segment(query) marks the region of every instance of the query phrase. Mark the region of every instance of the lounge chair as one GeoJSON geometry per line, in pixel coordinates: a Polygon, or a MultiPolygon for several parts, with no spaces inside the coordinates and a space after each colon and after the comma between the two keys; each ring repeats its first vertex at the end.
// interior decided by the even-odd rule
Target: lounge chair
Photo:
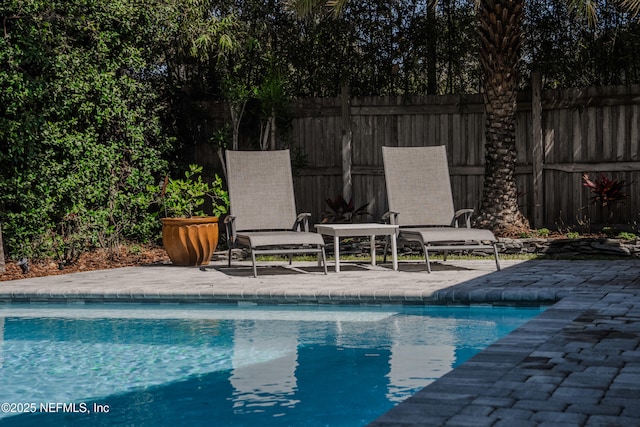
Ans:
{"type": "Polygon", "coordinates": [[[435,251],[444,252],[445,260],[448,251],[493,249],[497,268],[500,271],[496,237],[490,230],[471,228],[472,209],[463,209],[455,212],[453,201],[445,145],[431,147],[383,147],[383,158],[389,211],[384,218],[392,224],[399,225],[399,239],[419,243],[423,249],[428,272],[431,272],[429,253],[435,251]],[[461,220],[465,224],[459,227],[461,220]]]}
{"type": "Polygon", "coordinates": [[[288,254],[290,261],[293,254],[302,253],[315,253],[321,256],[324,267],[324,273],[327,274],[324,240],[320,234],[309,232],[308,218],[311,214],[305,213],[296,216],[296,210],[290,160],[290,154],[288,150],[278,151],[226,151],[227,174],[230,203],[230,214],[225,220],[229,250],[229,266],[231,266],[231,251],[234,246],[247,248],[250,252],[253,265],[253,275],[257,278],[256,255],[265,254],[288,254]]]}

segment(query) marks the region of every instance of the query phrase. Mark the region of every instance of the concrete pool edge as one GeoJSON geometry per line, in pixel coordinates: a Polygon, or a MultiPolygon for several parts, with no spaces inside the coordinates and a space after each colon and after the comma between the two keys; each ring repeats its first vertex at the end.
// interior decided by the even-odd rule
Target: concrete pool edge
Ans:
{"type": "Polygon", "coordinates": [[[495,267],[485,261],[441,263],[442,270],[428,275],[421,263],[405,263],[398,272],[382,267],[360,266],[349,271],[324,275],[315,273],[313,263],[292,270],[283,265],[265,269],[259,278],[247,277],[248,270],[241,267],[231,271],[223,266],[212,264],[203,271],[196,268],[167,266],[133,267],[0,282],[0,302],[94,302],[98,301],[119,302],[171,302],[222,303],[251,302],[265,304],[319,303],[324,304],[510,304],[551,304],[562,298],[579,283],[564,283],[559,287],[550,286],[557,282],[539,281],[530,274],[525,287],[520,279],[517,286],[506,286],[513,280],[514,268],[518,269],[526,261],[503,261],[505,268],[500,272],[495,272],[495,267]],[[297,274],[306,267],[310,274],[297,274]]]}

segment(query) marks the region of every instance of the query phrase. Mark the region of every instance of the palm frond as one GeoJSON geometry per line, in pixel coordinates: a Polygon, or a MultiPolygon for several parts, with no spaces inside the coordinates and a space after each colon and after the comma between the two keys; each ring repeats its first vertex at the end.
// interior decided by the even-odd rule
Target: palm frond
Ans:
{"type": "Polygon", "coordinates": [[[620,5],[634,17],[638,16],[640,13],[640,0],[622,0],[620,5]]]}
{"type": "Polygon", "coordinates": [[[326,0],[287,0],[286,3],[288,9],[294,12],[297,16],[302,17],[308,17],[314,15],[318,11],[326,4],[326,0]]]}
{"type": "Polygon", "coordinates": [[[340,15],[346,6],[349,1],[350,0],[327,0],[326,2],[326,6],[333,10],[334,14],[336,15],[340,15]]]}
{"type": "MultiPolygon", "coordinates": [[[[593,26],[597,21],[597,15],[598,9],[597,0],[567,0],[567,4],[570,11],[574,13],[580,17],[586,19],[589,24],[593,26]]],[[[631,0],[636,1],[638,0],[631,0]]]]}
{"type": "Polygon", "coordinates": [[[344,10],[349,0],[287,0],[287,7],[300,17],[308,17],[318,13],[334,12],[332,13],[337,16],[344,10]]]}

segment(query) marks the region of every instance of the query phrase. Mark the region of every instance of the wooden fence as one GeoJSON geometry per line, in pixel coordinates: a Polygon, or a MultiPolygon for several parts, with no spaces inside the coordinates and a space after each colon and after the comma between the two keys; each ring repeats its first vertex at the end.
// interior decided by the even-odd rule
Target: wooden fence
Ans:
{"type": "MultiPolygon", "coordinates": [[[[371,220],[377,221],[387,209],[381,146],[415,146],[446,145],[456,208],[470,207],[479,209],[484,171],[484,115],[481,95],[448,96],[431,96],[310,99],[296,101],[296,116],[293,122],[293,139],[298,149],[305,153],[308,164],[295,179],[296,198],[299,210],[313,213],[312,221],[320,221],[322,212],[329,211],[325,200],[341,194],[347,198],[352,197],[356,205],[370,203],[371,220]]],[[[517,166],[517,181],[520,207],[535,228],[552,227],[557,225],[604,224],[609,214],[589,204],[591,195],[582,184],[583,172],[595,178],[601,173],[629,184],[624,190],[632,196],[613,211],[612,223],[633,225],[640,217],[640,85],[631,86],[560,90],[540,90],[540,79],[534,77],[532,84],[533,89],[519,98],[516,130],[517,166]]]]}

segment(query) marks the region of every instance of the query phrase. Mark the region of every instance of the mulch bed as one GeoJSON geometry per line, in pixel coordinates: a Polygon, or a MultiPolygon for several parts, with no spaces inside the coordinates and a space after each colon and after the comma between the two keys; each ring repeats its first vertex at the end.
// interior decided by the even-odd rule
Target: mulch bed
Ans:
{"type": "Polygon", "coordinates": [[[169,258],[163,248],[154,246],[130,248],[123,246],[117,251],[96,250],[82,255],[75,263],[68,265],[64,265],[61,270],[56,262],[39,262],[29,265],[29,271],[25,274],[15,260],[7,260],[5,264],[5,272],[0,274],[0,281],[4,281],[45,276],[66,274],[75,272],[108,269],[130,266],[147,265],[169,262],[169,258]]]}

